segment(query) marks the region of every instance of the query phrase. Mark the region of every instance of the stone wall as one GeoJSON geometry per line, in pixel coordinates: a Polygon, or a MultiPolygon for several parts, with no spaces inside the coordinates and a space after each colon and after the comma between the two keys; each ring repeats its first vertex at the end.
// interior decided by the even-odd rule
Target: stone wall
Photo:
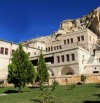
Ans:
{"type": "MultiPolygon", "coordinates": [[[[57,77],[50,77],[49,82],[50,86],[55,79],[57,82],[59,82],[60,85],[65,85],[71,83],[75,83],[75,84],[79,82],[81,82],[80,79],[81,75],[72,75],[74,76],[68,75],[70,76],[63,76],[59,77],[61,76],[57,77]]],[[[84,83],[100,83],[100,74],[96,75],[86,75],[86,82],[84,83]]]]}

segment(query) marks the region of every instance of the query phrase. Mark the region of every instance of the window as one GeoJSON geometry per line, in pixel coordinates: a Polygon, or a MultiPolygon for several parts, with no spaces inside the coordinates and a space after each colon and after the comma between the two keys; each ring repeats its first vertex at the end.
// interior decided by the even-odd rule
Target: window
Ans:
{"type": "Polygon", "coordinates": [[[5,55],[8,55],[8,48],[5,48],[5,55]]]}
{"type": "Polygon", "coordinates": [[[84,36],[81,36],[81,40],[84,41],[84,36]]]}
{"type": "Polygon", "coordinates": [[[64,40],[64,44],[66,44],[66,40],[64,40]]]}
{"type": "Polygon", "coordinates": [[[14,54],[15,50],[12,49],[12,56],[14,54]]]}
{"type": "Polygon", "coordinates": [[[80,41],[80,37],[77,37],[77,40],[80,41]]]}
{"type": "Polygon", "coordinates": [[[61,55],[62,62],[64,62],[64,55],[61,55]]]}
{"type": "Polygon", "coordinates": [[[56,50],[56,47],[54,47],[54,50],[56,50]]]}
{"type": "Polygon", "coordinates": [[[57,51],[59,49],[57,45],[57,51]]]}
{"type": "Polygon", "coordinates": [[[28,52],[28,56],[30,56],[30,52],[28,52]]]}
{"type": "Polygon", "coordinates": [[[53,76],[54,76],[54,73],[50,74],[53,76]]]}
{"type": "Polygon", "coordinates": [[[50,47],[48,47],[48,51],[50,51],[50,47]]]}
{"type": "Polygon", "coordinates": [[[69,39],[71,40],[71,43],[73,43],[73,38],[69,39]]]}
{"type": "Polygon", "coordinates": [[[60,44],[59,48],[62,49],[61,45],[60,44]]]}
{"type": "Polygon", "coordinates": [[[34,55],[36,55],[36,52],[34,52],[34,55]]]}
{"type": "Polygon", "coordinates": [[[60,57],[58,55],[57,57],[57,63],[61,62],[60,61],[60,57]]]}
{"type": "Polygon", "coordinates": [[[38,48],[39,49],[40,49],[39,45],[38,48]]]}
{"type": "Polygon", "coordinates": [[[40,48],[43,50],[43,47],[40,48]]]}
{"type": "Polygon", "coordinates": [[[5,48],[1,47],[1,54],[4,54],[4,49],[5,48]]]}
{"type": "Polygon", "coordinates": [[[48,51],[46,47],[46,53],[48,51]]]}
{"type": "Polygon", "coordinates": [[[67,39],[67,44],[69,44],[69,39],[67,39]]]}
{"type": "Polygon", "coordinates": [[[93,73],[99,73],[99,71],[93,71],[93,73]]]}
{"type": "Polygon", "coordinates": [[[73,54],[71,54],[72,57],[72,61],[76,60],[75,59],[75,55],[73,54]]]}
{"type": "Polygon", "coordinates": [[[95,51],[97,50],[93,49],[93,54],[95,57],[95,51]]]}
{"type": "Polygon", "coordinates": [[[67,54],[66,56],[66,60],[68,63],[69,59],[69,54],[67,54]]]}

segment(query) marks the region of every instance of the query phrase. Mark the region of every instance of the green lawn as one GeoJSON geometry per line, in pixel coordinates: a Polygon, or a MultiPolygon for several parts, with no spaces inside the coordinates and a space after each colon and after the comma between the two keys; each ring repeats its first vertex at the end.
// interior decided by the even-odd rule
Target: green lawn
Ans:
{"type": "MultiPolygon", "coordinates": [[[[100,84],[86,84],[84,85],[78,85],[74,88],[71,90],[69,90],[65,87],[67,86],[61,86],[57,87],[57,88],[54,93],[56,96],[61,102],[58,103],[100,103],[100,84]],[[89,102],[84,102],[87,101],[89,102]],[[93,102],[94,101],[96,102],[93,102]]],[[[35,101],[39,99],[39,89],[37,88],[24,88],[23,91],[25,92],[21,93],[11,93],[7,95],[3,96],[0,96],[0,103],[37,103],[39,102],[35,101]]],[[[14,92],[12,91],[16,92],[14,91],[18,89],[12,88],[0,88],[0,94],[5,93],[3,92],[10,90],[8,91],[14,92]]]]}

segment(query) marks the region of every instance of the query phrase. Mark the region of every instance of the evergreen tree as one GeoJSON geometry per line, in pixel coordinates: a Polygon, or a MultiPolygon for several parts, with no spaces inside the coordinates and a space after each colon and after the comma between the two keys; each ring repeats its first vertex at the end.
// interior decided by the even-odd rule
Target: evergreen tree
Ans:
{"type": "Polygon", "coordinates": [[[19,93],[21,90],[21,88],[25,87],[26,83],[31,83],[35,80],[36,76],[36,73],[34,67],[30,61],[29,62],[28,53],[27,55],[23,49],[22,45],[20,44],[19,43],[19,47],[12,55],[12,60],[11,58],[12,63],[10,65],[9,63],[8,70],[8,81],[9,83],[13,83],[15,87],[18,87],[19,89],[19,93]]]}
{"type": "Polygon", "coordinates": [[[30,83],[33,85],[34,81],[35,83],[36,77],[36,72],[32,63],[30,61],[29,63],[29,69],[27,71],[27,84],[30,83]]]}
{"type": "Polygon", "coordinates": [[[40,81],[40,85],[44,84],[43,83],[48,81],[49,76],[47,68],[44,57],[43,56],[42,52],[41,50],[38,60],[38,70],[37,68],[39,83],[40,81]]]}

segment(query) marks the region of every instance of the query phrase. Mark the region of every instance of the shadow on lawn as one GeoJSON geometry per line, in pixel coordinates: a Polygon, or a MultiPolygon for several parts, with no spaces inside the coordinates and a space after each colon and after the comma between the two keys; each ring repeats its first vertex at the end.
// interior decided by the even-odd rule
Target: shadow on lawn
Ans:
{"type": "Polygon", "coordinates": [[[100,101],[85,101],[82,103],[100,103],[100,101]]]}
{"type": "Polygon", "coordinates": [[[15,93],[19,93],[19,91],[15,90],[8,90],[3,93],[10,94],[15,93]]]}
{"type": "Polygon", "coordinates": [[[100,84],[97,84],[96,87],[99,88],[100,88],[100,84]]]}
{"type": "Polygon", "coordinates": [[[100,99],[100,94],[93,94],[94,96],[98,96],[100,99]]]}
{"type": "Polygon", "coordinates": [[[31,99],[31,101],[33,101],[37,103],[40,103],[40,100],[38,99],[31,99]]]}
{"type": "Polygon", "coordinates": [[[36,89],[40,87],[36,86],[29,86],[28,88],[32,89],[36,89]]]}
{"type": "MultiPolygon", "coordinates": [[[[8,94],[19,93],[19,91],[17,90],[8,90],[3,93],[8,94]]],[[[31,92],[29,91],[21,91],[20,93],[31,92]]]]}

